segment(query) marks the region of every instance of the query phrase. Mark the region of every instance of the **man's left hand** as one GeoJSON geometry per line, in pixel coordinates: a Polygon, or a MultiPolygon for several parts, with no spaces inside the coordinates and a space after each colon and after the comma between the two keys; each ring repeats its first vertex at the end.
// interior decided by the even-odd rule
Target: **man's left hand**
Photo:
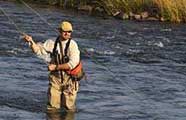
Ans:
{"type": "Polygon", "coordinates": [[[57,66],[58,65],[53,64],[49,64],[48,67],[48,71],[55,71],[57,66]]]}

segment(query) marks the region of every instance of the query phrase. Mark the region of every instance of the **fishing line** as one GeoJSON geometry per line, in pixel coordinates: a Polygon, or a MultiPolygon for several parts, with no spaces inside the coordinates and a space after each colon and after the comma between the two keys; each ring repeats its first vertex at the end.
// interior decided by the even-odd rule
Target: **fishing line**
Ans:
{"type": "Polygon", "coordinates": [[[92,57],[92,59],[95,63],[100,65],[100,67],[101,65],[103,69],[105,69],[109,74],[110,72],[110,74],[114,79],[118,79],[124,86],[125,86],[131,90],[137,97],[141,98],[140,94],[138,93],[130,87],[129,86],[124,84],[121,80],[120,78],[119,80],[118,77],[118,76],[114,74],[116,72],[114,72],[108,67],[98,61],[97,58],[96,58],[93,56],[89,55],[86,49],[83,49],[87,54],[91,59],[92,57]]]}
{"type": "MultiPolygon", "coordinates": [[[[33,12],[38,16],[39,16],[39,18],[51,28],[52,28],[58,35],[59,31],[55,29],[54,28],[49,22],[46,22],[48,21],[44,18],[36,11],[25,2],[22,0],[19,1],[22,3],[33,12]]],[[[22,31],[16,24],[9,16],[5,11],[6,10],[2,10],[4,9],[0,6],[0,8],[3,13],[8,19],[15,27],[18,32],[22,35],[27,35],[23,32],[22,31]]]]}
{"type": "Polygon", "coordinates": [[[34,13],[38,16],[39,16],[40,19],[45,23],[52,29],[57,33],[59,33],[59,31],[53,28],[55,27],[51,26],[53,25],[51,24],[43,17],[35,10],[31,7],[25,2],[22,0],[19,1],[22,3],[34,13]]]}
{"type": "Polygon", "coordinates": [[[0,7],[0,8],[3,13],[8,19],[15,27],[18,32],[22,35],[26,35],[25,34],[15,23],[9,16],[1,6],[0,7]]]}
{"type": "MultiPolygon", "coordinates": [[[[143,104],[144,102],[144,107],[148,102],[148,106],[146,107],[151,107],[152,109],[156,107],[152,107],[154,106],[152,105],[156,106],[154,105],[156,104],[152,104],[151,99],[149,99],[143,95],[143,96],[139,93],[137,92],[131,87],[127,84],[123,82],[121,78],[119,78],[118,73],[119,72],[115,72],[111,70],[112,69],[107,66],[103,64],[105,63],[100,63],[96,57],[95,58],[92,54],[88,54],[90,53],[86,50],[87,49],[81,48],[86,54],[86,55],[92,59],[92,61],[101,66],[102,66],[103,69],[110,75],[111,75],[111,77],[117,81],[121,81],[119,82],[124,86],[130,91],[132,92],[134,96],[138,98],[138,100],[142,102],[143,104]]],[[[118,33],[119,30],[116,30],[115,28],[114,33],[114,35],[113,35],[115,39],[117,33],[118,33]]]]}
{"type": "MultiPolygon", "coordinates": [[[[108,74],[112,76],[112,78],[116,80],[116,81],[120,81],[120,83],[124,86],[130,91],[133,93],[133,96],[138,98],[137,102],[138,101],[140,106],[144,106],[145,107],[146,105],[147,109],[149,107],[154,110],[156,110],[156,108],[155,104],[154,104],[148,100],[151,100],[149,99],[148,98],[144,96],[143,95],[143,98],[141,94],[137,92],[132,88],[121,80],[122,79],[118,77],[117,72],[112,71],[110,68],[102,63],[101,63],[93,56],[91,56],[84,48],[85,53],[86,51],[88,55],[91,59],[92,57],[92,61],[101,66],[102,66],[102,67],[108,74]],[[142,105],[140,104],[145,103],[142,105]]],[[[146,110],[147,112],[145,113],[148,113],[148,110],[146,110]]],[[[153,115],[152,117],[154,118],[153,115]]]]}

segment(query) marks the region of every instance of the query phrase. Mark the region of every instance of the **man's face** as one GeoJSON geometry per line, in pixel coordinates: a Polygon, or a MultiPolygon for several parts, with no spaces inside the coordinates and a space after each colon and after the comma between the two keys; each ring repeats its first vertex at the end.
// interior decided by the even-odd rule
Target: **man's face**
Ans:
{"type": "Polygon", "coordinates": [[[59,30],[60,33],[62,38],[65,40],[70,39],[71,38],[71,34],[72,32],[71,31],[67,31],[59,30]]]}

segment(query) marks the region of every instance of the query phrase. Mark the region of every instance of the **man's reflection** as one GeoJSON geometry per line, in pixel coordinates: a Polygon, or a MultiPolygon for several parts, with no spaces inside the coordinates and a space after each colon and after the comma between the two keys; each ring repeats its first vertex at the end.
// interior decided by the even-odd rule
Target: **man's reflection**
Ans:
{"type": "Polygon", "coordinates": [[[47,120],[74,120],[75,116],[75,113],[73,112],[49,112],[51,113],[46,113],[47,116],[47,120]]]}

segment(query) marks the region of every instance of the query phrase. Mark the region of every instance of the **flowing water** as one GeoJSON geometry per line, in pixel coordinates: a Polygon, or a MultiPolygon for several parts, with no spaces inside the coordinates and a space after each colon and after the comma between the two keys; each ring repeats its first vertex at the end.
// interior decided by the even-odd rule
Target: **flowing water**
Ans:
{"type": "Polygon", "coordinates": [[[74,28],[73,38],[77,41],[81,50],[83,62],[87,75],[87,81],[81,81],[81,87],[78,94],[77,103],[78,112],[74,114],[57,114],[49,115],[45,113],[47,98],[48,77],[47,66],[41,59],[37,58],[23,41],[15,27],[1,11],[0,14],[0,92],[0,120],[44,120],[48,119],[53,120],[186,120],[186,62],[186,39],[185,24],[173,24],[154,22],[146,22],[120,21],[112,19],[102,19],[78,14],[74,12],[61,10],[53,7],[45,6],[29,5],[35,10],[52,25],[53,29],[45,23],[34,13],[23,4],[3,1],[1,0],[0,5],[21,30],[28,34],[32,35],[36,42],[43,42],[47,39],[56,36],[55,29],[62,20],[68,20],[72,21],[74,28]]]}

